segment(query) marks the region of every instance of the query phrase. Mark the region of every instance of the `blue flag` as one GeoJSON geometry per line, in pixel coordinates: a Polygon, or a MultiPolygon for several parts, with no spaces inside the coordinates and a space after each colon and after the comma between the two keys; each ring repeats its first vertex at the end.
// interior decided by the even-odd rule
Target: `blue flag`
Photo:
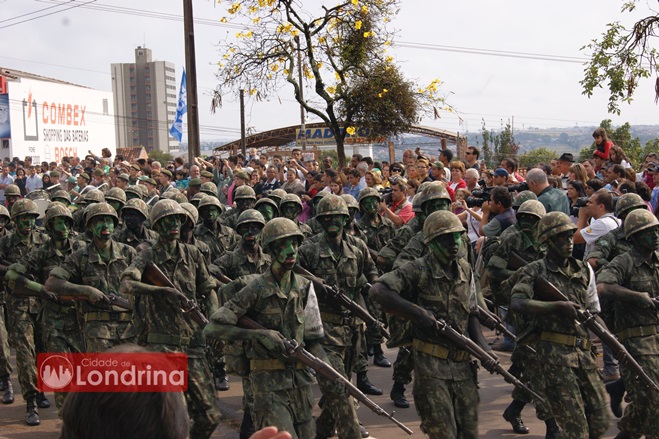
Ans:
{"type": "Polygon", "coordinates": [[[176,113],[176,117],[170,129],[170,135],[181,143],[183,130],[182,124],[183,125],[182,119],[183,115],[187,112],[187,98],[186,75],[185,69],[183,69],[182,77],[179,94],[179,98],[176,113]]]}

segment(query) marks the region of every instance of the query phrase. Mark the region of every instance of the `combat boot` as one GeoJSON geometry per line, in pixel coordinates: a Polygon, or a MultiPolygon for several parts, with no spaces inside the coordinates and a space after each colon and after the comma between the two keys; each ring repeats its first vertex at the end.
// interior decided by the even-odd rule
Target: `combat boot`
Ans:
{"type": "Polygon", "coordinates": [[[401,408],[409,408],[409,404],[404,394],[405,390],[404,383],[395,382],[390,393],[390,397],[396,407],[401,408]]]}
{"type": "Polygon", "coordinates": [[[632,436],[630,436],[627,434],[623,432],[619,432],[614,438],[615,439],[632,439],[632,436]]]}
{"type": "Polygon", "coordinates": [[[39,392],[36,397],[37,405],[40,408],[48,408],[50,407],[50,403],[49,401],[43,392],[39,392]]]}
{"type": "Polygon", "coordinates": [[[371,395],[382,395],[383,391],[372,384],[368,378],[366,372],[359,372],[357,375],[357,386],[359,390],[366,394],[371,395]]]}
{"type": "Polygon", "coordinates": [[[218,391],[228,391],[230,387],[228,381],[224,362],[216,365],[213,372],[215,385],[215,389],[218,391]]]}
{"type": "Polygon", "coordinates": [[[28,426],[35,426],[40,425],[40,420],[39,416],[35,397],[31,397],[27,403],[27,411],[25,417],[25,421],[28,426]]]}
{"type": "Polygon", "coordinates": [[[622,417],[623,413],[621,405],[625,392],[625,386],[623,381],[624,380],[621,379],[611,382],[605,384],[605,388],[607,392],[610,396],[610,406],[613,414],[618,418],[622,417]]]}
{"type": "Polygon", "coordinates": [[[560,431],[555,419],[553,418],[552,418],[545,421],[546,427],[546,434],[545,439],[558,439],[560,431]]]}
{"type": "Polygon", "coordinates": [[[391,367],[391,363],[389,361],[384,355],[381,345],[378,344],[373,346],[374,352],[373,364],[380,367],[387,367],[385,368],[391,367]]]}
{"type": "Polygon", "coordinates": [[[521,418],[521,411],[525,405],[525,403],[521,401],[517,400],[513,400],[503,413],[503,418],[510,423],[512,427],[514,432],[518,434],[529,434],[529,428],[525,426],[521,418]]]}
{"type": "Polygon", "coordinates": [[[2,404],[12,404],[15,400],[12,383],[8,375],[0,378],[0,382],[2,385],[3,391],[2,404]]]}
{"type": "Polygon", "coordinates": [[[371,435],[370,434],[366,429],[364,425],[360,422],[359,421],[360,433],[362,438],[367,438],[371,435]]]}

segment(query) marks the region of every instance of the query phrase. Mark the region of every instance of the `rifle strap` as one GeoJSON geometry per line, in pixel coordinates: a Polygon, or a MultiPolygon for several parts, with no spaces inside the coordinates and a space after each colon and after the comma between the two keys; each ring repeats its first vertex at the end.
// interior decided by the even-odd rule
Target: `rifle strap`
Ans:
{"type": "Polygon", "coordinates": [[[628,338],[636,337],[653,336],[659,334],[659,325],[647,325],[649,326],[644,326],[629,328],[618,332],[617,335],[619,340],[622,341],[628,338]]]}
{"type": "Polygon", "coordinates": [[[293,362],[284,362],[278,359],[251,359],[250,362],[250,370],[283,370],[295,368],[296,369],[305,369],[307,366],[301,362],[297,361],[293,362]]]}
{"type": "Polygon", "coordinates": [[[456,362],[462,362],[469,361],[470,355],[468,352],[460,350],[452,350],[444,346],[424,342],[418,339],[414,339],[412,345],[414,349],[434,357],[444,359],[449,359],[456,362]]]}
{"type": "Polygon", "coordinates": [[[540,340],[573,347],[577,347],[583,350],[587,351],[591,349],[592,343],[589,339],[579,338],[573,335],[551,332],[543,331],[540,335],[540,340]]]}

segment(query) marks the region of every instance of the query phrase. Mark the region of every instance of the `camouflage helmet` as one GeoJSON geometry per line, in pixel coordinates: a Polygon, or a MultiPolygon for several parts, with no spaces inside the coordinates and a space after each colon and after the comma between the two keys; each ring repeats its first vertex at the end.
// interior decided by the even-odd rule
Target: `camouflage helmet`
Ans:
{"type": "Polygon", "coordinates": [[[330,194],[328,193],[330,192],[322,191],[317,191],[312,200],[313,200],[313,203],[319,203],[321,199],[330,194]]]}
{"type": "Polygon", "coordinates": [[[99,203],[105,202],[105,197],[102,191],[98,190],[92,190],[88,192],[87,192],[84,197],[85,201],[87,204],[99,203]]]}
{"type": "Polygon", "coordinates": [[[423,197],[421,193],[417,193],[414,197],[412,201],[412,211],[416,213],[422,213],[422,211],[421,206],[423,201],[423,197]]]}
{"type": "Polygon", "coordinates": [[[87,207],[84,214],[85,218],[85,224],[88,228],[92,219],[99,216],[108,216],[112,217],[115,227],[118,223],[118,217],[116,211],[108,204],[104,202],[91,204],[87,207]]]}
{"type": "Polygon", "coordinates": [[[105,196],[105,201],[109,200],[116,201],[122,204],[126,204],[126,195],[124,190],[120,188],[116,187],[114,187],[109,190],[105,196]]]}
{"type": "Polygon", "coordinates": [[[218,188],[216,184],[212,182],[207,182],[202,184],[199,191],[213,196],[217,198],[218,188]]]}
{"type": "Polygon", "coordinates": [[[419,193],[420,193],[428,186],[434,183],[433,181],[424,181],[426,182],[422,182],[418,187],[416,192],[419,193]]]}
{"type": "Polygon", "coordinates": [[[14,184],[10,184],[6,186],[5,191],[5,196],[21,196],[20,188],[16,185],[14,184]]]}
{"type": "Polygon", "coordinates": [[[44,224],[43,222],[44,227],[48,227],[49,222],[57,217],[61,217],[68,218],[72,224],[73,221],[73,217],[70,210],[63,204],[59,202],[55,201],[50,204],[45,213],[44,224]]]}
{"type": "Polygon", "coordinates": [[[542,217],[539,223],[538,228],[539,239],[541,243],[546,241],[559,234],[571,230],[576,230],[577,228],[569,217],[564,212],[555,212],[548,213],[542,217]]]}
{"type": "Polygon", "coordinates": [[[359,204],[356,199],[352,195],[348,194],[343,194],[339,196],[345,201],[348,208],[348,209],[352,208],[359,209],[359,204]]]}
{"type": "Polygon", "coordinates": [[[265,220],[262,214],[258,211],[254,209],[247,209],[241,213],[237,219],[236,230],[240,225],[248,223],[258,223],[262,225],[266,224],[265,220]]]}
{"type": "Polygon", "coordinates": [[[339,195],[329,194],[322,198],[318,205],[317,210],[316,216],[319,217],[333,215],[344,215],[347,217],[349,216],[349,212],[347,206],[345,202],[339,195]]]}
{"type": "Polygon", "coordinates": [[[179,203],[173,200],[167,199],[162,199],[155,203],[155,204],[151,210],[149,219],[150,221],[151,227],[154,227],[160,219],[170,216],[179,216],[182,222],[187,221],[188,215],[186,211],[182,209],[179,203]]]}
{"type": "Polygon", "coordinates": [[[273,199],[277,202],[278,206],[280,202],[283,197],[287,194],[285,190],[279,188],[271,191],[268,195],[269,198],[273,199]]]}
{"type": "Polygon", "coordinates": [[[250,186],[245,184],[239,187],[235,190],[234,196],[234,200],[243,199],[251,199],[256,200],[256,195],[254,189],[250,186]]]}
{"type": "Polygon", "coordinates": [[[289,194],[287,193],[281,200],[279,204],[280,209],[282,208],[284,204],[291,203],[296,204],[300,209],[304,209],[303,208],[302,202],[299,196],[295,194],[289,194]]]}
{"type": "Polygon", "coordinates": [[[125,205],[121,208],[122,212],[129,210],[134,210],[141,214],[146,220],[149,216],[149,209],[146,203],[141,199],[132,199],[127,201],[125,205]]]}
{"type": "Polygon", "coordinates": [[[629,213],[624,222],[624,227],[625,237],[628,239],[636,233],[649,228],[654,227],[659,225],[659,222],[654,214],[648,210],[637,209],[629,213]]]}
{"type": "Polygon", "coordinates": [[[517,212],[517,215],[524,214],[532,215],[540,219],[546,214],[546,210],[543,204],[539,201],[530,199],[521,204],[517,212]]]}
{"type": "Polygon", "coordinates": [[[199,192],[193,196],[193,197],[188,201],[194,205],[194,203],[197,203],[197,206],[201,200],[206,197],[210,195],[207,194],[202,192],[199,192]]]}
{"type": "Polygon", "coordinates": [[[140,199],[143,198],[144,194],[142,185],[131,185],[133,186],[129,186],[124,190],[125,194],[131,193],[137,195],[140,199]]]}
{"type": "Polygon", "coordinates": [[[620,196],[616,204],[615,211],[616,218],[623,216],[631,210],[638,207],[642,207],[647,209],[647,205],[639,195],[635,193],[627,193],[620,196]]]}
{"type": "Polygon", "coordinates": [[[277,202],[270,198],[265,197],[260,199],[256,202],[256,203],[254,208],[258,208],[260,206],[266,204],[271,206],[275,211],[275,216],[277,216],[279,212],[279,207],[277,203],[277,202]]]}
{"type": "Polygon", "coordinates": [[[187,215],[188,219],[192,221],[194,225],[198,223],[199,215],[196,207],[192,204],[188,202],[184,203],[180,203],[180,207],[184,210],[187,215]]]}
{"type": "Polygon", "coordinates": [[[10,214],[8,210],[4,205],[0,205],[0,217],[3,217],[7,219],[7,221],[11,220],[11,218],[10,214]]]}
{"type": "Polygon", "coordinates": [[[221,203],[217,197],[213,196],[207,196],[203,198],[202,198],[197,208],[201,214],[201,210],[205,207],[214,206],[219,207],[220,213],[223,213],[225,209],[223,204],[221,203]]]}
{"type": "Polygon", "coordinates": [[[529,200],[536,200],[537,202],[537,197],[533,192],[529,190],[521,191],[516,197],[515,196],[512,204],[512,208],[519,207],[525,202],[529,200]]]}
{"type": "Polygon", "coordinates": [[[434,183],[429,185],[421,192],[422,196],[421,205],[429,201],[437,199],[442,199],[446,200],[451,204],[451,199],[449,194],[446,188],[442,185],[438,183],[434,183]]]}
{"type": "Polygon", "coordinates": [[[286,218],[278,217],[280,218],[274,218],[266,224],[261,233],[262,248],[267,249],[270,244],[277,240],[293,236],[298,237],[298,241],[302,242],[304,236],[297,225],[292,221],[286,218]]]}
{"type": "Polygon", "coordinates": [[[380,194],[376,189],[368,187],[362,189],[359,194],[357,200],[360,206],[363,200],[367,198],[374,197],[378,198],[379,201],[380,197],[380,194]]]}
{"type": "Polygon", "coordinates": [[[427,244],[438,236],[450,233],[462,232],[464,231],[464,227],[460,219],[456,215],[449,211],[436,211],[429,215],[425,222],[423,227],[424,241],[427,244]]]}
{"type": "Polygon", "coordinates": [[[170,198],[180,204],[189,202],[188,201],[188,198],[183,193],[179,192],[178,193],[174,193],[172,197],[170,198]]]}
{"type": "Polygon", "coordinates": [[[63,190],[56,190],[51,197],[52,202],[53,201],[62,200],[66,200],[67,204],[70,204],[71,202],[70,194],[67,191],[63,190]]]}
{"type": "Polygon", "coordinates": [[[29,199],[24,198],[18,200],[12,205],[11,212],[11,219],[14,220],[18,217],[24,215],[32,215],[36,217],[40,215],[38,208],[35,202],[29,199]]]}

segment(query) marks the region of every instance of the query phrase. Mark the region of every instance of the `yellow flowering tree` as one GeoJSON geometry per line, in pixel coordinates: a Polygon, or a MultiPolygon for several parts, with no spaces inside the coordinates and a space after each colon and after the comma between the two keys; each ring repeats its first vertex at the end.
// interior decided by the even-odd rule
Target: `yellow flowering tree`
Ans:
{"type": "Polygon", "coordinates": [[[217,76],[218,81],[213,100],[214,107],[221,105],[223,95],[237,95],[240,89],[248,90],[258,99],[280,94],[288,87],[307,112],[317,116],[335,133],[340,167],[345,165],[344,141],[347,134],[357,126],[368,128],[373,136],[392,136],[405,131],[426,112],[437,116],[439,109],[452,108],[445,103],[437,80],[422,86],[404,78],[387,49],[392,43],[394,33],[388,28],[400,5],[398,0],[345,0],[331,7],[321,4],[314,10],[305,9],[300,2],[289,0],[240,0],[225,4],[227,15],[220,20],[239,30],[219,43],[220,54],[217,76]],[[310,87],[315,93],[300,93],[310,87]],[[302,71],[302,84],[298,79],[302,71]]]}

